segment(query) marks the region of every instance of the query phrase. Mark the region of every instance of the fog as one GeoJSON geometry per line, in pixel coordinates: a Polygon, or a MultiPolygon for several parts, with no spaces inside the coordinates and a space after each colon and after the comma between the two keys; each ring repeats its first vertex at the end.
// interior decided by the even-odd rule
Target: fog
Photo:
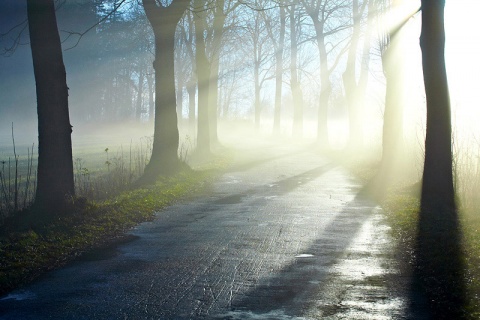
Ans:
{"type": "Polygon", "coordinates": [[[8,273],[0,283],[14,286],[33,278],[21,272],[24,256],[31,274],[54,268],[93,247],[107,244],[109,253],[101,252],[91,265],[103,274],[88,280],[88,267],[69,278],[75,285],[59,280],[57,285],[46,284],[47,291],[61,298],[53,298],[69,308],[57,308],[49,295],[11,295],[43,306],[24,309],[103,314],[100,308],[109,307],[111,314],[145,314],[207,316],[229,309],[227,317],[290,318],[290,312],[315,318],[344,314],[369,318],[416,317],[411,308],[421,299],[442,317],[456,319],[469,294],[473,304],[461,312],[479,309],[474,290],[478,290],[478,209],[480,205],[480,88],[476,79],[480,72],[480,41],[473,23],[480,10],[479,0],[447,1],[445,9],[447,82],[443,54],[443,1],[397,0],[300,0],[292,2],[265,0],[142,0],[65,0],[33,1],[4,0],[0,7],[0,236],[0,252],[15,251],[8,255],[17,280],[8,273]],[[135,228],[117,249],[117,241],[131,226],[149,219],[156,220],[135,228]],[[99,306],[76,302],[86,291],[99,306]],[[417,296],[417,281],[426,287],[425,298],[417,296]],[[153,219],[153,211],[161,215],[161,219],[153,219]],[[16,248],[26,251],[17,255],[16,248]]]}
{"type": "MultiPolygon", "coordinates": [[[[118,11],[98,25],[94,26],[112,8],[106,3],[96,7],[86,2],[67,1],[58,7],[57,14],[69,89],[70,120],[73,127],[73,155],[80,158],[83,153],[94,152],[101,154],[107,148],[112,151],[139,143],[143,137],[153,137],[154,48],[152,31],[141,6],[129,1],[118,11]],[[92,30],[84,35],[78,35],[93,26],[92,30]]],[[[226,18],[226,28],[219,56],[217,115],[219,119],[219,142],[228,146],[230,137],[257,132],[259,137],[272,138],[275,101],[275,38],[270,35],[279,31],[278,12],[273,9],[261,13],[244,6],[240,6],[226,18]],[[255,58],[259,64],[259,106],[255,105],[255,58]],[[255,108],[260,108],[260,127],[255,131],[255,108]],[[245,125],[240,132],[233,131],[241,125],[245,125]],[[256,44],[262,43],[262,52],[256,44]]],[[[0,142],[3,159],[12,155],[12,124],[18,154],[23,152],[33,144],[37,145],[37,134],[35,85],[27,30],[25,28],[25,6],[13,0],[6,2],[0,16],[1,43],[5,53],[0,58],[0,142]]],[[[480,91],[470,75],[480,73],[476,57],[480,52],[476,34],[466,24],[478,7],[475,1],[464,0],[448,3],[446,8],[447,64],[451,96],[456,156],[468,159],[479,153],[477,140],[479,133],[476,121],[479,117],[478,104],[480,91]]],[[[297,24],[298,76],[303,96],[303,128],[301,136],[293,138],[294,103],[290,87],[291,75],[289,68],[291,30],[287,28],[284,54],[279,139],[287,143],[306,142],[314,144],[317,139],[319,98],[322,91],[322,74],[315,40],[305,41],[315,35],[311,22],[303,22],[298,18],[297,24]]],[[[410,17],[402,30],[402,47],[398,49],[398,60],[391,63],[402,65],[404,76],[403,85],[402,107],[404,148],[399,158],[412,170],[412,180],[416,179],[421,170],[425,123],[425,102],[419,45],[420,15],[410,17]]],[[[377,18],[370,41],[368,79],[360,116],[364,144],[356,152],[377,161],[381,158],[386,79],[383,70],[380,46],[383,20],[377,18]]],[[[328,144],[333,150],[344,150],[349,144],[349,113],[342,76],[347,65],[347,56],[341,48],[348,48],[348,38],[352,31],[348,28],[328,38],[333,47],[329,48],[328,66],[332,68],[329,76],[332,86],[327,112],[328,144]]],[[[178,122],[181,144],[188,144],[189,153],[195,148],[198,127],[190,122],[188,83],[196,80],[188,45],[192,46],[191,22],[185,17],[177,29],[175,59],[178,122]]],[[[364,60],[359,49],[356,54],[357,63],[355,72],[357,80],[363,67],[360,62],[364,60]]],[[[365,43],[366,24],[361,30],[360,45],[365,43]]],[[[305,13],[299,10],[298,16],[307,21],[305,13]]],[[[339,18],[332,24],[344,22],[339,18]]]]}

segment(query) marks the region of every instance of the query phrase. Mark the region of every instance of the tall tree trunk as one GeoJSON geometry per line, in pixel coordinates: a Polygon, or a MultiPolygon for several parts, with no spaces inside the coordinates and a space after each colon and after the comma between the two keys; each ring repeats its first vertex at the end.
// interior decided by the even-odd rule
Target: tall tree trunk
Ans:
{"type": "Polygon", "coordinates": [[[149,107],[148,111],[149,119],[150,122],[154,122],[155,107],[154,98],[155,91],[154,86],[154,76],[152,75],[147,75],[147,82],[149,93],[148,91],[149,97],[149,107]]]}
{"type": "Polygon", "coordinates": [[[451,125],[450,102],[446,72],[444,51],[445,47],[444,12],[445,0],[422,0],[422,26],[420,42],[421,46],[423,70],[427,107],[425,154],[422,191],[422,207],[429,209],[437,208],[450,209],[455,209],[452,166],[451,125]]]}
{"type": "Polygon", "coordinates": [[[280,6],[280,24],[279,39],[275,55],[276,65],[275,74],[276,72],[275,94],[274,117],[273,130],[274,134],[280,134],[281,109],[282,90],[283,80],[283,57],[284,43],[286,24],[286,14],[284,6],[280,6]]]}
{"type": "Polygon", "coordinates": [[[143,111],[143,92],[144,78],[144,74],[143,70],[140,70],[138,87],[137,89],[136,108],[136,120],[140,122],[141,118],[143,111]]]}
{"type": "Polygon", "coordinates": [[[66,81],[66,73],[64,65],[53,0],[27,0],[27,11],[32,55],[36,85],[37,99],[38,127],[39,148],[37,182],[37,189],[34,206],[48,214],[62,213],[68,196],[74,196],[74,185],[71,136],[72,129],[69,118],[68,101],[68,89],[66,81]]]}
{"type": "MultiPolygon", "coordinates": [[[[194,51],[194,41],[193,43],[194,35],[194,23],[192,20],[192,13],[186,15],[185,19],[188,24],[188,37],[185,38],[187,52],[190,59],[191,65],[191,74],[189,79],[187,82],[187,91],[189,99],[189,109],[188,117],[189,127],[189,131],[193,140],[196,141],[196,125],[197,121],[196,116],[196,99],[197,83],[198,81],[196,77],[196,59],[194,51]]],[[[185,31],[184,35],[187,36],[187,31],[185,31]]]]}
{"type": "Polygon", "coordinates": [[[320,84],[321,86],[320,91],[317,126],[317,143],[322,147],[327,147],[329,143],[328,128],[328,112],[329,102],[332,90],[330,78],[330,72],[328,66],[328,58],[324,35],[324,28],[323,23],[315,22],[314,20],[314,25],[316,33],[317,45],[319,51],[320,65],[320,84]]]}
{"type": "Polygon", "coordinates": [[[200,11],[194,13],[195,34],[196,42],[196,48],[195,52],[198,89],[198,115],[197,138],[197,153],[202,156],[207,156],[211,153],[210,138],[209,107],[209,90],[211,70],[211,65],[206,55],[206,48],[204,36],[205,24],[205,13],[202,1],[197,0],[195,3],[195,9],[200,11]]]}
{"type": "Polygon", "coordinates": [[[179,125],[180,127],[182,123],[183,103],[183,89],[185,86],[185,82],[184,75],[180,75],[178,77],[177,75],[177,80],[176,101],[176,109],[179,125]]]}
{"type": "Polygon", "coordinates": [[[167,7],[159,6],[155,0],[143,0],[143,5],[148,19],[152,26],[155,39],[155,60],[153,64],[155,72],[155,121],[154,138],[151,158],[145,169],[144,174],[139,182],[154,182],[159,175],[169,175],[179,170],[182,165],[178,157],[179,135],[177,119],[176,104],[174,62],[175,33],[177,24],[185,11],[189,2],[184,0],[173,0],[171,4],[167,7]]]}
{"type": "Polygon", "coordinates": [[[297,59],[298,59],[297,40],[297,36],[295,14],[295,4],[290,9],[290,48],[291,52],[290,69],[291,80],[290,83],[292,93],[293,105],[293,127],[292,132],[294,137],[301,138],[303,134],[303,97],[298,78],[297,59]]]}
{"type": "MultiPolygon", "coordinates": [[[[367,6],[368,6],[367,25],[366,31],[364,35],[364,40],[362,52],[362,57],[361,70],[356,91],[359,102],[358,106],[359,114],[361,116],[364,112],[365,100],[368,81],[370,70],[369,66],[370,64],[372,35],[374,27],[374,18],[376,13],[375,8],[375,0],[369,0],[367,6]]],[[[359,124],[363,133],[363,129],[364,123],[363,118],[359,124]]],[[[363,141],[363,135],[362,133],[362,143],[363,141]]]]}
{"type": "Polygon", "coordinates": [[[361,17],[359,10],[358,0],[352,0],[352,12],[353,28],[348,55],[346,68],[343,74],[343,80],[348,111],[349,123],[349,138],[348,142],[349,148],[353,150],[361,148],[363,143],[363,138],[362,121],[360,117],[359,102],[357,95],[356,65],[356,61],[358,45],[360,39],[361,17]]]}
{"type": "Polygon", "coordinates": [[[211,72],[209,92],[209,105],[210,135],[211,143],[215,145],[219,143],[218,138],[218,93],[219,87],[218,83],[219,73],[220,55],[222,44],[226,15],[224,11],[225,1],[223,0],[217,0],[215,4],[213,24],[212,50],[211,59],[211,72]]]}
{"type": "Polygon", "coordinates": [[[393,172],[398,169],[399,159],[403,149],[403,130],[404,90],[403,59],[401,52],[402,48],[399,43],[400,39],[400,31],[398,30],[388,35],[386,46],[382,55],[382,64],[386,82],[385,103],[382,138],[382,159],[379,174],[379,188],[385,190],[386,184],[391,180],[393,172]]]}
{"type": "Polygon", "coordinates": [[[192,77],[189,81],[187,85],[187,91],[189,99],[189,111],[188,115],[189,125],[189,130],[192,134],[192,137],[195,133],[196,127],[196,110],[195,112],[196,106],[196,91],[197,83],[192,77]]]}
{"type": "Polygon", "coordinates": [[[258,131],[260,127],[261,103],[260,100],[260,92],[261,88],[259,76],[260,70],[259,62],[255,60],[254,65],[254,111],[255,129],[258,131]]]}
{"type": "Polygon", "coordinates": [[[421,194],[421,209],[419,218],[416,253],[418,278],[423,280],[422,285],[426,288],[427,298],[430,303],[433,319],[467,319],[466,306],[465,262],[463,255],[461,226],[458,217],[455,204],[452,165],[451,126],[450,102],[445,63],[445,43],[444,14],[445,0],[421,0],[422,23],[420,40],[427,111],[424,170],[421,194]]]}
{"type": "Polygon", "coordinates": [[[209,87],[209,119],[210,127],[209,131],[210,135],[210,143],[213,145],[219,145],[218,134],[218,95],[219,87],[218,83],[219,69],[219,57],[212,57],[211,72],[209,87]]]}

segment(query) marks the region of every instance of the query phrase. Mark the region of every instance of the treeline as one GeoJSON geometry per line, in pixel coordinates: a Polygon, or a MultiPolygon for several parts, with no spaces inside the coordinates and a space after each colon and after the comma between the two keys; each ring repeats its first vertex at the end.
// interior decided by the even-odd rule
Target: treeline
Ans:
{"type": "MultiPolygon", "coordinates": [[[[347,106],[350,133],[348,146],[352,149],[362,149],[363,117],[371,60],[376,57],[380,59],[386,82],[384,119],[382,175],[386,176],[402,147],[402,79],[401,30],[410,17],[420,10],[416,7],[405,10],[401,1],[379,0],[300,0],[292,2],[263,0],[249,1],[226,0],[206,1],[202,0],[142,1],[125,0],[105,1],[61,1],[43,0],[39,2],[27,1],[28,27],[36,78],[39,127],[39,165],[37,198],[42,185],[41,173],[51,170],[47,177],[61,176],[65,179],[72,176],[69,108],[74,117],[88,121],[132,119],[155,122],[152,156],[143,176],[150,181],[160,174],[173,173],[182,167],[178,157],[179,136],[178,120],[188,116],[191,127],[196,126],[196,153],[208,156],[217,141],[217,120],[219,116],[251,115],[257,128],[268,114],[273,118],[273,132],[278,134],[288,99],[292,111],[291,132],[302,137],[305,114],[315,112],[317,142],[323,149],[329,146],[328,118],[330,106],[339,99],[347,106]],[[61,78],[66,71],[59,70],[57,77],[41,63],[35,62],[35,50],[48,50],[41,40],[34,46],[35,28],[45,28],[47,19],[39,19],[34,26],[32,17],[56,4],[50,19],[52,23],[39,39],[52,40],[58,30],[62,47],[61,55],[48,61],[56,68],[65,61],[67,75],[71,75],[66,86],[61,78]],[[68,162],[68,171],[58,174],[59,165],[47,170],[41,169],[42,147],[62,145],[64,154],[55,158],[68,162]],[[70,101],[57,110],[51,103],[57,103],[55,90],[65,85],[70,101]],[[45,135],[48,142],[42,144],[42,128],[56,128],[45,135]],[[51,79],[57,86],[38,88],[49,82],[44,79],[51,79]],[[52,102],[41,103],[39,97],[49,97],[52,102]],[[51,139],[64,136],[65,140],[55,142],[51,139]],[[60,109],[68,114],[60,119],[60,109]]],[[[25,38],[27,19],[16,23],[3,34],[2,40],[8,39],[3,51],[7,55],[15,51],[25,38]]],[[[443,3],[433,9],[433,17],[443,17],[443,3]]],[[[443,46],[433,42],[434,48],[421,48],[443,53],[443,46]]],[[[63,186],[59,190],[75,190],[72,186],[63,186]]],[[[427,20],[427,26],[438,22],[427,20]]],[[[443,30],[432,29],[436,35],[443,30]]],[[[433,77],[427,73],[426,82],[433,77]]],[[[443,107],[442,114],[450,114],[443,107]]]]}

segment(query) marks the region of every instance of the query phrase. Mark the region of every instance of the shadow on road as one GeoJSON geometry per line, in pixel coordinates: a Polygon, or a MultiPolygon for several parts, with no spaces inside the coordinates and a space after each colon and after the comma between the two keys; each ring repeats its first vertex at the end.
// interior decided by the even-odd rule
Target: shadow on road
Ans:
{"type": "Polygon", "coordinates": [[[461,319],[466,318],[464,308],[466,301],[466,287],[463,273],[465,269],[462,254],[462,239],[457,212],[456,210],[424,210],[420,211],[417,237],[415,250],[417,259],[413,274],[412,293],[418,292],[420,287],[425,292],[434,319],[461,319]]]}
{"type": "MultiPolygon", "coordinates": [[[[281,309],[288,316],[300,316],[312,307],[316,300],[323,291],[329,290],[324,286],[328,284],[329,268],[338,262],[359,231],[363,224],[371,216],[374,206],[367,200],[358,197],[346,205],[344,209],[326,228],[322,233],[322,237],[318,238],[301,256],[297,256],[295,261],[285,267],[270,278],[265,280],[243,296],[236,299],[232,302],[232,311],[253,313],[257,315],[269,315],[281,309]]],[[[338,310],[330,308],[336,303],[330,300],[331,304],[320,311],[320,315],[325,316],[336,314],[338,310]]],[[[331,288],[332,291],[340,288],[331,288]]],[[[335,293],[330,296],[335,298],[335,293]]]]}

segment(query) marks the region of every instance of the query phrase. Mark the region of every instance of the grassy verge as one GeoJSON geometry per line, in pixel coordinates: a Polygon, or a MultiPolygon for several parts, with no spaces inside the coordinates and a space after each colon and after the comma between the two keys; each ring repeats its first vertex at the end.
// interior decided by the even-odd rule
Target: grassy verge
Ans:
{"type": "Polygon", "coordinates": [[[172,177],[159,179],[155,185],[124,192],[114,198],[101,202],[89,202],[82,200],[74,206],[75,210],[69,215],[55,220],[42,227],[35,227],[23,228],[24,231],[12,230],[4,235],[0,240],[0,296],[21,285],[31,281],[47,271],[60,267],[86,251],[120,239],[124,236],[125,232],[137,224],[154,218],[154,212],[166,207],[177,201],[205,191],[210,183],[227,164],[225,159],[215,163],[208,169],[204,168],[200,171],[190,171],[182,172],[172,177]]]}
{"type": "MultiPolygon", "coordinates": [[[[407,273],[413,272],[417,265],[417,241],[420,212],[420,199],[414,190],[419,186],[405,185],[402,181],[397,184],[388,189],[380,203],[387,223],[391,228],[391,235],[396,243],[397,255],[404,261],[400,261],[403,268],[408,268],[407,273]]],[[[461,260],[463,264],[462,275],[465,288],[465,300],[463,317],[467,319],[480,319],[480,218],[478,208],[471,206],[465,207],[461,202],[458,210],[461,238],[461,260]]],[[[346,163],[346,167],[365,185],[376,175],[378,165],[373,162],[366,160],[346,163]]],[[[425,286],[424,289],[430,297],[435,296],[435,286],[425,286]]],[[[439,251],[449,251],[442,242],[438,246],[439,251]]],[[[428,272],[419,272],[420,277],[429,277],[428,272]]],[[[426,283],[432,280],[419,278],[419,283],[426,283]]],[[[439,262],[432,261],[439,267],[439,262]]]]}
{"type": "MultiPolygon", "coordinates": [[[[460,225],[462,240],[461,258],[464,263],[462,274],[465,287],[465,293],[466,301],[463,307],[465,319],[480,319],[480,235],[478,231],[480,230],[480,221],[479,217],[473,217],[464,213],[464,210],[460,209],[459,214],[460,225]]],[[[416,265],[415,260],[417,256],[416,247],[416,243],[418,223],[420,208],[420,202],[419,198],[412,195],[399,195],[389,194],[382,205],[388,224],[392,227],[391,231],[394,238],[398,244],[399,255],[406,258],[413,269],[416,265]]],[[[427,295],[435,296],[435,287],[425,288],[427,295]]],[[[447,250],[450,248],[444,248],[440,242],[438,245],[439,250],[447,250]]],[[[421,283],[429,280],[427,279],[420,279],[421,283]]]]}

